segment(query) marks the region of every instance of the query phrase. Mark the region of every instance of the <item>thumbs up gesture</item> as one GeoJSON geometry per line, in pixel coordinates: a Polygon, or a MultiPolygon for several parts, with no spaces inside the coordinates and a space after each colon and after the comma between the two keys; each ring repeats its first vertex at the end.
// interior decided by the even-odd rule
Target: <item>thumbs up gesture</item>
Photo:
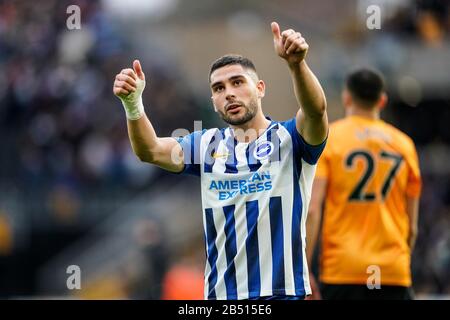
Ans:
{"type": "Polygon", "coordinates": [[[277,22],[272,22],[271,27],[273,36],[274,46],[275,51],[280,57],[284,59],[290,64],[297,64],[304,60],[306,56],[309,47],[305,40],[300,33],[295,31],[292,29],[284,30],[282,33],[279,26],[277,22]]]}
{"type": "Polygon", "coordinates": [[[142,93],[145,87],[145,77],[139,60],[134,60],[133,65],[133,69],[129,68],[121,70],[121,72],[116,75],[113,87],[113,91],[116,96],[120,98],[125,109],[127,118],[131,120],[138,120],[144,113],[144,109],[142,101],[142,93]]]}
{"type": "Polygon", "coordinates": [[[135,96],[141,94],[145,86],[145,76],[142,70],[139,60],[135,60],[133,63],[133,69],[129,68],[121,70],[121,72],[116,75],[114,84],[113,91],[115,95],[122,99],[131,99],[133,94],[135,96]]]}

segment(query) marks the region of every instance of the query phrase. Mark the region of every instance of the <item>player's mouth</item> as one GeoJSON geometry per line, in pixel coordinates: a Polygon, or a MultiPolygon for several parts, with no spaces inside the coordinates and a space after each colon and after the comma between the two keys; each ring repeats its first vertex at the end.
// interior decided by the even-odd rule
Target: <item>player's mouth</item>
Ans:
{"type": "Polygon", "coordinates": [[[227,112],[231,113],[232,114],[236,114],[241,110],[242,106],[241,104],[237,103],[231,103],[233,104],[229,104],[226,108],[227,112]]]}

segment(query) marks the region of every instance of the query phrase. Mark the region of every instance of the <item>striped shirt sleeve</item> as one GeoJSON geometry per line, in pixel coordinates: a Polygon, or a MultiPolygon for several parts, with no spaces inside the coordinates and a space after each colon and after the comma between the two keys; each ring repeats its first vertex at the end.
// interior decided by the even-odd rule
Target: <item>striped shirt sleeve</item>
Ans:
{"type": "Polygon", "coordinates": [[[200,131],[196,131],[183,137],[177,138],[178,143],[181,145],[184,155],[184,169],[178,174],[188,174],[198,176],[200,176],[200,162],[201,164],[200,150],[201,138],[206,129],[200,131]]]}
{"type": "Polygon", "coordinates": [[[293,145],[294,153],[298,159],[302,159],[308,163],[312,165],[316,164],[326,144],[327,138],[322,143],[318,145],[314,145],[308,144],[297,130],[296,125],[296,119],[295,117],[283,123],[288,131],[293,141],[293,145]]]}

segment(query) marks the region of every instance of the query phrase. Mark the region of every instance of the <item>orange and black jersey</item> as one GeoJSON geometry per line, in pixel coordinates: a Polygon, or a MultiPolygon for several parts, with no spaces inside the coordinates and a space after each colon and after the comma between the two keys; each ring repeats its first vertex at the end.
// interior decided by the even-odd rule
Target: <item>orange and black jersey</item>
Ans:
{"type": "Polygon", "coordinates": [[[368,276],[368,267],[374,265],[381,269],[381,282],[385,284],[407,286],[411,285],[410,264],[410,251],[407,241],[409,230],[409,219],[406,209],[407,197],[420,197],[421,181],[416,149],[411,139],[399,130],[381,120],[374,120],[358,116],[351,116],[331,124],[328,143],[319,162],[315,177],[327,179],[322,239],[321,270],[321,281],[332,284],[365,284],[368,276]]]}

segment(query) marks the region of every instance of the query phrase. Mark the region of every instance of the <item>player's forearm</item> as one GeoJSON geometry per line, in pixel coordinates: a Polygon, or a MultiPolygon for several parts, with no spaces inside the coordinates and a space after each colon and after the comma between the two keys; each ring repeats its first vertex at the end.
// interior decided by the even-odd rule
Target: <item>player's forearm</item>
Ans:
{"type": "Polygon", "coordinates": [[[311,263],[318,238],[320,230],[320,226],[322,214],[322,206],[326,193],[327,183],[327,179],[322,177],[316,177],[314,180],[311,195],[311,197],[306,224],[307,231],[306,238],[306,242],[307,258],[309,263],[311,263]]]}
{"type": "Polygon", "coordinates": [[[417,230],[410,230],[410,232],[408,238],[408,244],[411,251],[411,253],[414,249],[417,238],[417,234],[418,234],[417,230]]]}
{"type": "Polygon", "coordinates": [[[136,120],[132,120],[128,119],[127,122],[129,138],[134,152],[138,158],[142,161],[148,162],[152,162],[153,156],[155,152],[158,142],[158,138],[154,129],[151,123],[145,114],[142,117],[136,120]]]}
{"type": "Polygon", "coordinates": [[[407,197],[406,206],[406,210],[408,215],[409,221],[409,231],[407,240],[411,251],[412,252],[414,248],[418,233],[418,217],[419,203],[419,199],[417,198],[407,197]]]}
{"type": "Polygon", "coordinates": [[[307,65],[305,60],[303,60],[297,64],[288,64],[290,71],[293,83],[295,95],[299,106],[307,117],[321,119],[326,111],[326,100],[324,92],[317,78],[316,77],[307,65]]]}
{"type": "Polygon", "coordinates": [[[317,209],[309,210],[309,211],[306,223],[306,248],[307,260],[309,264],[311,264],[314,256],[314,253],[318,237],[321,217],[321,212],[313,211],[317,209]]]}

